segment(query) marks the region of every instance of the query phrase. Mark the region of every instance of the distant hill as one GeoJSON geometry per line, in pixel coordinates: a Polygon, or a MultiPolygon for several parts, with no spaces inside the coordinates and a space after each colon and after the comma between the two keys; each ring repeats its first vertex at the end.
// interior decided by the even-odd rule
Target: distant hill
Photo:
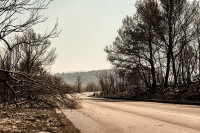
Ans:
{"type": "Polygon", "coordinates": [[[113,73],[113,70],[111,69],[107,69],[103,70],[96,70],[85,72],[80,72],[64,73],[56,73],[55,76],[59,76],[60,77],[67,83],[71,85],[74,85],[78,75],[79,76],[80,76],[82,80],[82,85],[84,88],[87,84],[88,83],[93,82],[97,84],[98,84],[98,80],[97,75],[99,75],[101,73],[113,73]]]}

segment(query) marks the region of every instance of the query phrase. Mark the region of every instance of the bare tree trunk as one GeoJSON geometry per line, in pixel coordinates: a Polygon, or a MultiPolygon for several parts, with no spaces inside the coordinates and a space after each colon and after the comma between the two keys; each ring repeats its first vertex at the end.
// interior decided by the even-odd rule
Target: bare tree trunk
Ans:
{"type": "Polygon", "coordinates": [[[172,52],[172,65],[173,69],[174,81],[174,87],[178,86],[177,85],[177,78],[178,78],[176,70],[176,66],[174,54],[172,52]]]}
{"type": "Polygon", "coordinates": [[[169,55],[171,55],[169,50],[168,49],[167,56],[167,66],[166,71],[165,80],[164,87],[166,87],[167,89],[168,85],[168,80],[169,76],[170,66],[171,56],[169,55]]]}
{"type": "Polygon", "coordinates": [[[149,29],[149,41],[150,55],[150,60],[149,60],[151,67],[152,80],[153,80],[152,86],[150,92],[150,93],[154,93],[156,88],[156,77],[154,64],[153,57],[153,52],[152,43],[151,26],[149,29]]]}
{"type": "Polygon", "coordinates": [[[168,87],[168,81],[170,68],[170,64],[173,50],[171,49],[173,49],[172,34],[172,20],[173,6],[173,0],[170,0],[169,3],[166,3],[170,5],[166,5],[169,7],[168,12],[168,17],[169,15],[168,21],[169,35],[169,42],[167,48],[168,49],[167,56],[167,66],[166,71],[165,82],[164,87],[168,87]]]}
{"type": "MultiPolygon", "coordinates": [[[[198,38],[199,50],[199,77],[200,75],[200,39],[198,38]]],[[[200,79],[199,82],[200,84],[200,79]]]]}

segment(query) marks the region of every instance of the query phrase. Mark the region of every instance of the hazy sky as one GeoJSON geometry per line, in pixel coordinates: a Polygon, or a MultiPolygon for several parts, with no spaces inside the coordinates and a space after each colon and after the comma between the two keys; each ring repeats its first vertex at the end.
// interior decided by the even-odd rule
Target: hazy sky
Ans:
{"type": "Polygon", "coordinates": [[[134,11],[135,11],[134,6],[135,0],[54,0],[49,7],[49,9],[43,12],[44,16],[48,16],[49,17],[48,21],[40,25],[40,29],[47,27],[51,28],[58,18],[59,27],[62,31],[59,37],[52,39],[52,46],[57,48],[58,57],[57,58],[55,64],[51,67],[51,71],[55,73],[56,72],[81,71],[104,69],[111,68],[110,63],[106,59],[106,54],[103,49],[104,49],[106,45],[111,45],[117,35],[117,31],[122,24],[122,19],[127,15],[133,15],[134,11]]]}

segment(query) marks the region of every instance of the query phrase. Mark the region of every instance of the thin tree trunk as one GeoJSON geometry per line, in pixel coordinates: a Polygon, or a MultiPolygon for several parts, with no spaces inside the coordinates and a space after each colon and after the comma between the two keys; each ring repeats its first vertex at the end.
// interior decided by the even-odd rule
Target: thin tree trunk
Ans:
{"type": "Polygon", "coordinates": [[[168,20],[169,34],[169,43],[167,47],[168,50],[167,55],[167,66],[166,71],[165,82],[164,87],[168,87],[168,82],[170,67],[171,59],[172,55],[171,57],[173,51],[172,48],[173,50],[172,42],[173,44],[172,39],[172,20],[173,6],[173,0],[170,0],[169,11],[169,15],[168,13],[169,17],[168,20]]]}
{"type": "Polygon", "coordinates": [[[149,28],[149,41],[150,55],[150,60],[149,60],[151,67],[152,80],[153,80],[152,86],[150,91],[152,92],[150,93],[154,93],[156,88],[156,77],[154,64],[153,59],[153,53],[152,42],[152,38],[151,33],[152,35],[151,30],[151,28],[149,28]]]}
{"type": "Polygon", "coordinates": [[[167,53],[167,66],[166,71],[165,80],[164,87],[166,87],[167,89],[168,85],[168,81],[170,68],[170,62],[171,58],[169,50],[167,53]]]}
{"type": "Polygon", "coordinates": [[[173,69],[174,81],[174,87],[178,86],[177,85],[177,78],[178,78],[176,70],[176,66],[175,59],[173,53],[171,54],[172,56],[172,65],[173,69]]]}

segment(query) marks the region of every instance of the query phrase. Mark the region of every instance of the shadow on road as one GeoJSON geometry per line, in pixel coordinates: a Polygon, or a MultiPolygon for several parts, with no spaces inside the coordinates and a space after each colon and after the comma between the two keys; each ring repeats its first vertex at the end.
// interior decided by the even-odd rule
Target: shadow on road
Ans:
{"type": "MultiPolygon", "coordinates": [[[[96,98],[96,97],[80,98],[80,100],[88,100],[88,101],[93,101],[93,102],[130,102],[131,100],[124,100],[124,99],[107,99],[107,98],[96,98]]],[[[134,101],[134,102],[141,102],[141,101],[134,101]]],[[[133,100],[132,100],[133,101],[133,100]]]]}

